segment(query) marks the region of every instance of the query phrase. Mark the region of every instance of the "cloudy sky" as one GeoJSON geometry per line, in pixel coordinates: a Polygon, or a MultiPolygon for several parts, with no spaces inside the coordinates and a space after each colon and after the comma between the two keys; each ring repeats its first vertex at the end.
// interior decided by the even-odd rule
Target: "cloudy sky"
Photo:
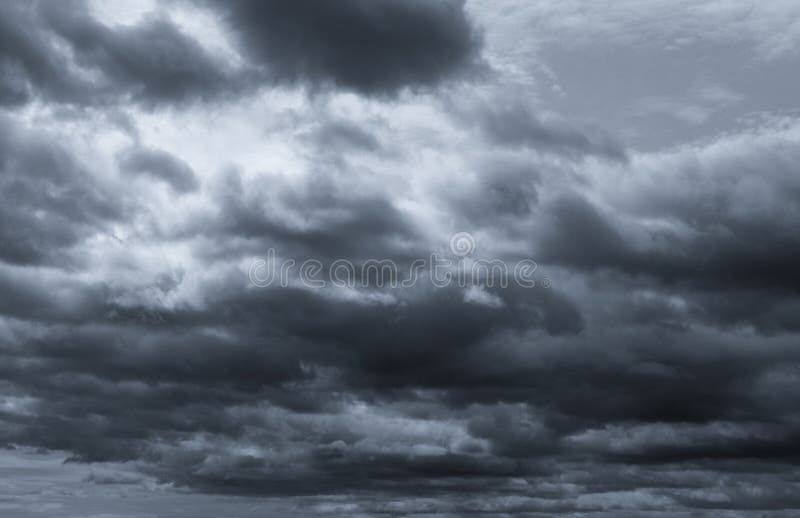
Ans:
{"type": "Polygon", "coordinates": [[[800,3],[795,0],[465,0],[197,0],[41,1],[0,1],[0,515],[11,517],[130,517],[399,516],[790,517],[800,510],[800,183],[800,3]],[[382,283],[382,270],[360,283],[337,283],[342,263],[362,275],[371,259],[396,266],[401,275],[434,256],[455,266],[533,264],[531,282],[492,283],[493,270],[464,282],[434,283],[429,269],[405,284],[382,283]],[[314,283],[289,268],[281,282],[263,282],[270,267],[303,264],[314,283]]]}

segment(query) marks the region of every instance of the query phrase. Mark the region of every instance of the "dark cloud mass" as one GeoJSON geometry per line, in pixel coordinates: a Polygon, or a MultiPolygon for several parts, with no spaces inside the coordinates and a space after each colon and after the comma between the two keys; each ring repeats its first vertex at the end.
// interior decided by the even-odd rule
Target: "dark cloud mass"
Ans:
{"type": "Polygon", "coordinates": [[[392,93],[406,86],[419,87],[431,86],[452,75],[465,72],[475,65],[476,51],[480,42],[479,34],[466,16],[463,0],[445,0],[434,2],[419,0],[383,0],[376,2],[360,0],[345,0],[333,3],[322,0],[301,0],[297,2],[237,0],[233,2],[213,2],[214,6],[225,12],[226,20],[238,35],[245,54],[254,61],[265,66],[267,77],[272,81],[296,83],[308,82],[315,86],[330,84],[369,94],[392,93]]]}
{"type": "Polygon", "coordinates": [[[109,28],[93,19],[85,3],[78,1],[60,2],[9,2],[2,7],[4,23],[8,25],[0,45],[3,65],[14,75],[0,90],[7,104],[20,104],[39,94],[48,99],[84,105],[112,103],[119,99],[131,98],[146,104],[168,103],[219,94],[224,89],[236,88],[235,80],[221,61],[211,56],[195,41],[184,34],[170,21],[154,17],[132,27],[109,28]]]}
{"type": "Polygon", "coordinates": [[[0,516],[394,516],[791,517],[800,509],[800,419],[800,233],[800,125],[796,107],[752,83],[762,69],[797,70],[797,36],[782,21],[800,16],[789,4],[767,8],[737,2],[701,1],[703,17],[672,2],[610,4],[466,0],[0,2],[0,454],[0,516]],[[716,66],[727,50],[746,62],[738,72],[716,66]],[[708,68],[695,75],[690,53],[708,68]]]}
{"type": "Polygon", "coordinates": [[[64,148],[57,141],[55,135],[41,135],[14,128],[10,120],[0,118],[0,194],[0,244],[0,258],[14,264],[66,263],[65,250],[80,240],[82,236],[93,233],[123,214],[124,204],[109,199],[110,191],[64,148]]]}
{"type": "Polygon", "coordinates": [[[247,64],[235,68],[222,57],[212,54],[170,20],[155,13],[134,24],[111,27],[94,19],[85,1],[62,1],[9,2],[0,7],[3,19],[0,40],[0,68],[4,71],[0,89],[0,104],[17,107],[39,96],[58,101],[83,105],[107,104],[124,97],[149,105],[233,96],[264,83],[306,83],[316,88],[329,84],[370,94],[392,94],[405,87],[430,87],[451,76],[466,75],[477,66],[478,32],[469,21],[460,0],[435,2],[386,0],[374,3],[359,0],[333,3],[323,1],[297,2],[209,2],[213,16],[224,20],[233,29],[233,38],[247,64]]]}

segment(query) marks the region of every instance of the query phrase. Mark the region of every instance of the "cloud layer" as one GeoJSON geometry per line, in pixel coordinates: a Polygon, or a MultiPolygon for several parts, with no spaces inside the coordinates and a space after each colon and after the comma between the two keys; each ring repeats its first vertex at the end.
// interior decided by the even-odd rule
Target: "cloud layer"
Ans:
{"type": "Polygon", "coordinates": [[[190,515],[247,515],[252,503],[286,516],[298,515],[751,516],[791,516],[800,506],[797,487],[799,377],[800,223],[800,128],[795,105],[750,78],[795,62],[792,30],[775,37],[795,8],[786,4],[753,7],[749,18],[738,17],[742,2],[705,2],[700,9],[682,4],[664,24],[661,4],[600,8],[577,2],[491,7],[480,1],[241,2],[147,2],[109,9],[88,1],[0,4],[0,434],[14,485],[0,507],[19,513],[108,512],[109,494],[131,497],[113,511],[124,517],[182,507],[190,515]],[[474,281],[437,285],[425,271],[414,284],[386,286],[369,261],[391,260],[403,275],[432,254],[462,265],[535,263],[535,286],[474,281]],[[269,255],[289,269],[286,283],[254,284],[251,268],[269,255]],[[359,286],[338,286],[331,271],[339,260],[367,280],[359,286]],[[301,282],[298,270],[308,259],[319,263],[324,287],[301,282]],[[744,43],[754,47],[743,72],[726,60],[744,43]],[[466,232],[472,241],[466,256],[450,245],[451,236],[466,232]],[[43,480],[64,480],[70,496],[55,498],[43,480]],[[697,75],[686,52],[711,64],[697,75]],[[686,114],[703,108],[703,117],[670,117],[663,107],[686,114]],[[593,52],[604,56],[605,69],[584,61],[593,52]]]}

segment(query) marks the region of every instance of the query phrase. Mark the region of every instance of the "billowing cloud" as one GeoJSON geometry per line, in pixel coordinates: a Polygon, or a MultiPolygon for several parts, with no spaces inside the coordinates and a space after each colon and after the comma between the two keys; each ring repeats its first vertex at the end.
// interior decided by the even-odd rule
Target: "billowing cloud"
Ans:
{"type": "Polygon", "coordinates": [[[112,190],[94,175],[87,164],[80,163],[56,139],[56,135],[41,135],[15,127],[13,120],[2,118],[0,122],[0,164],[2,191],[2,203],[0,225],[1,259],[16,264],[66,263],[65,250],[80,241],[82,237],[96,232],[112,221],[123,215],[126,204],[111,200],[112,190]]]}
{"type": "Polygon", "coordinates": [[[93,18],[86,3],[78,0],[66,2],[36,2],[4,5],[4,43],[0,52],[0,62],[8,74],[0,91],[5,104],[18,105],[38,97],[56,101],[82,105],[108,104],[128,99],[148,104],[172,103],[220,95],[225,91],[237,91],[242,80],[220,59],[208,53],[205,49],[168,19],[155,15],[132,26],[108,26],[93,18]]]}
{"type": "Polygon", "coordinates": [[[741,18],[738,2],[677,3],[678,12],[706,13],[683,21],[655,1],[651,13],[632,3],[601,9],[575,2],[487,7],[482,1],[349,0],[340,2],[41,2],[0,4],[0,461],[0,508],[13,515],[248,516],[255,510],[279,515],[762,516],[796,515],[800,385],[798,262],[800,124],[792,97],[753,83],[759,72],[791,78],[796,66],[785,21],[795,8],[778,3],[741,18]],[[667,112],[689,106],[705,110],[689,124],[667,112]],[[740,70],[738,47],[746,42],[758,50],[740,70]],[[688,53],[711,66],[697,74],[688,53]]]}
{"type": "Polygon", "coordinates": [[[237,0],[233,2],[213,3],[225,13],[226,21],[237,35],[244,54],[252,61],[264,66],[269,80],[278,82],[309,83],[315,87],[334,85],[368,94],[393,93],[404,87],[418,88],[432,86],[451,75],[468,73],[475,66],[480,37],[467,16],[463,0],[447,0],[438,2],[387,0],[375,3],[358,0],[347,0],[333,4],[324,1],[306,0],[295,2],[237,0]]]}

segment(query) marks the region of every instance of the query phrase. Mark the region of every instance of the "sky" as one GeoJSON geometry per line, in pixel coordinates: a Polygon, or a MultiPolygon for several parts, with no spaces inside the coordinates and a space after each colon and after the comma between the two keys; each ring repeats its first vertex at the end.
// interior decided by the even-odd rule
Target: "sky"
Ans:
{"type": "Polygon", "coordinates": [[[105,0],[0,1],[0,516],[48,518],[393,516],[658,517],[791,517],[800,511],[800,107],[800,3],[793,0],[536,0],[105,0]]]}

